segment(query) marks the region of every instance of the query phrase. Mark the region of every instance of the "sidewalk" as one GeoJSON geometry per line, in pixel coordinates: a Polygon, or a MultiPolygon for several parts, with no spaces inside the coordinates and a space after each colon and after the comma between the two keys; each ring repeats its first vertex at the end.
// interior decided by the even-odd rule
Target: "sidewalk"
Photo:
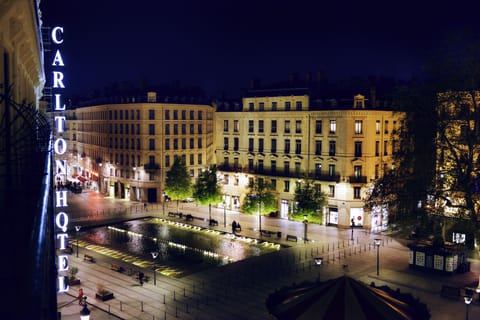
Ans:
{"type": "MultiPolygon", "coordinates": [[[[440,297],[439,291],[443,284],[461,287],[478,280],[480,261],[471,260],[471,272],[449,276],[425,274],[408,268],[408,249],[389,237],[367,233],[362,230],[354,230],[354,241],[350,241],[352,231],[309,224],[307,230],[308,244],[303,243],[304,223],[262,217],[262,229],[283,233],[280,239],[275,234],[265,239],[271,242],[277,242],[290,247],[271,254],[255,257],[222,267],[207,270],[178,279],[157,274],[157,286],[150,281],[142,286],[132,277],[109,269],[112,258],[99,256],[83,248],[78,258],[72,257],[71,264],[80,267],[79,275],[93,319],[273,319],[268,313],[264,305],[266,297],[279,288],[307,280],[313,281],[319,277],[322,281],[346,274],[363,282],[389,286],[412,294],[428,305],[433,319],[456,319],[465,317],[466,308],[462,298],[455,300],[440,297]],[[94,298],[96,285],[101,282],[116,295],[113,300],[102,302],[94,298]],[[376,236],[384,239],[384,246],[380,246],[380,275],[376,276],[376,251],[371,243],[376,236]],[[85,262],[80,258],[87,252],[99,259],[95,263],[85,262]],[[314,266],[313,259],[321,255],[325,263],[320,267],[314,266]],[[286,234],[298,236],[298,242],[286,241],[286,234]]],[[[224,210],[212,208],[212,217],[220,224],[213,229],[230,232],[232,220],[242,223],[242,236],[259,238],[258,225],[258,216],[251,216],[225,211],[227,226],[223,226],[224,210]]],[[[188,223],[207,228],[208,209],[182,203],[181,211],[205,218],[188,223]]],[[[75,302],[61,309],[63,319],[78,319],[81,307],[75,302]]],[[[176,211],[176,206],[165,207],[165,217],[162,208],[149,208],[144,214],[179,221],[167,216],[167,211],[176,211]]],[[[476,294],[469,308],[471,319],[480,318],[480,305],[476,294]]],[[[58,294],[59,305],[76,297],[79,286],[70,289],[71,296],[58,294]]],[[[145,269],[145,275],[151,275],[152,269],[145,269]]]]}

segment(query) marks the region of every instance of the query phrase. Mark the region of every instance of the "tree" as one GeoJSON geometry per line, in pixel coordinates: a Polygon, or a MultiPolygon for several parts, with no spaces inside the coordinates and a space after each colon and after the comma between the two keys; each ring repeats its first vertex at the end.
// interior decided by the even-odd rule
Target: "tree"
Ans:
{"type": "Polygon", "coordinates": [[[294,201],[295,203],[294,208],[294,212],[292,212],[291,217],[295,220],[302,220],[306,215],[309,222],[314,222],[320,223],[322,222],[320,213],[319,215],[320,210],[327,202],[325,194],[319,188],[315,188],[315,186],[309,179],[304,182],[298,182],[295,189],[294,201]]]}
{"type": "Polygon", "coordinates": [[[221,188],[218,183],[217,176],[217,170],[216,166],[212,166],[207,170],[202,171],[195,183],[193,195],[196,202],[202,205],[208,205],[209,209],[209,220],[211,220],[211,204],[218,203],[222,202],[222,193],[221,188]]]}
{"type": "Polygon", "coordinates": [[[174,163],[169,171],[167,172],[166,177],[165,194],[171,199],[177,201],[177,214],[178,212],[179,200],[185,200],[192,196],[192,184],[190,176],[188,172],[185,164],[180,157],[175,157],[174,163]]]}
{"type": "Polygon", "coordinates": [[[254,214],[259,214],[259,228],[261,231],[261,217],[262,215],[277,211],[277,201],[276,196],[272,185],[265,182],[263,178],[258,178],[258,179],[250,181],[249,187],[249,191],[246,196],[243,202],[241,209],[244,213],[253,215],[254,214]]]}

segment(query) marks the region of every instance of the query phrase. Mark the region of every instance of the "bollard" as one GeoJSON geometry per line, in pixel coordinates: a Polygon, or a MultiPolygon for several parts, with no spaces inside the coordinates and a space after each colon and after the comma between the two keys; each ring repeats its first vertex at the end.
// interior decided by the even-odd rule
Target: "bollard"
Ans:
{"type": "Polygon", "coordinates": [[[327,252],[329,252],[329,243],[327,243],[327,252]]]}
{"type": "Polygon", "coordinates": [[[141,301],[141,312],[144,312],[143,303],[143,301],[141,301]]]}
{"type": "Polygon", "coordinates": [[[166,298],[164,293],[163,298],[163,304],[167,303],[166,302],[166,298]]]}
{"type": "Polygon", "coordinates": [[[123,311],[122,306],[122,301],[120,301],[120,311],[123,311]]]}

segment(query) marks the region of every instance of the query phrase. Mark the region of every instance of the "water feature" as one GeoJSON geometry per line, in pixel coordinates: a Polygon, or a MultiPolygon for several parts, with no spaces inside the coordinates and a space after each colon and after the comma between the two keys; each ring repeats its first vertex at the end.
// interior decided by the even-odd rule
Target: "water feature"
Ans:
{"type": "Polygon", "coordinates": [[[116,250],[146,261],[152,261],[151,251],[158,251],[159,255],[155,262],[159,268],[174,269],[173,275],[179,277],[208,268],[226,264],[279,250],[281,246],[267,242],[262,242],[256,239],[235,236],[230,234],[156,218],[125,221],[106,227],[99,227],[86,230],[82,235],[82,239],[93,244],[116,250]]]}

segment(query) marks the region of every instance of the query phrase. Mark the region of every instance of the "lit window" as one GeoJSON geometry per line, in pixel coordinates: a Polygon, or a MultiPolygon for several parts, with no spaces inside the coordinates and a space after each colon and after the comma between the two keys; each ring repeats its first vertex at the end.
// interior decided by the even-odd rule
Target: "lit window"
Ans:
{"type": "Polygon", "coordinates": [[[355,134],[360,134],[364,133],[362,131],[362,124],[363,124],[362,120],[355,120],[355,134]]]}
{"type": "Polygon", "coordinates": [[[336,120],[330,120],[330,134],[335,134],[336,132],[336,120]]]}

